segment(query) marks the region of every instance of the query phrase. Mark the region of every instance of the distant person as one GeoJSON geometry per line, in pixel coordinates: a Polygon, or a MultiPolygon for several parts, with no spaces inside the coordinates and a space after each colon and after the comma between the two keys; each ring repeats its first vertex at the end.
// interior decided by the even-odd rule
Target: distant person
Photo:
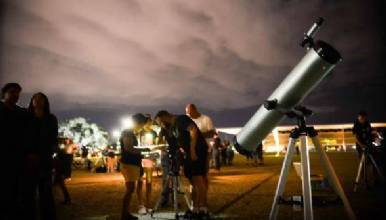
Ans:
{"type": "Polygon", "coordinates": [[[221,166],[220,156],[220,152],[222,148],[222,145],[221,140],[217,134],[215,134],[213,139],[212,150],[212,155],[213,167],[218,171],[220,170],[221,166]]]}
{"type": "Polygon", "coordinates": [[[135,185],[140,177],[141,160],[142,158],[140,151],[133,147],[138,145],[136,136],[133,131],[129,130],[124,130],[121,135],[120,140],[121,149],[120,170],[125,180],[126,191],[123,198],[122,207],[121,220],[134,220],[138,218],[130,213],[130,207],[132,195],[135,190],[135,185]]]}
{"type": "Polygon", "coordinates": [[[1,194],[0,198],[1,206],[1,213],[2,219],[8,220],[11,219],[18,219],[18,214],[20,214],[20,198],[21,190],[20,185],[23,171],[24,151],[27,139],[27,134],[25,126],[28,119],[26,110],[18,106],[17,103],[22,89],[20,85],[16,83],[6,83],[1,90],[0,113],[0,136],[1,146],[6,155],[3,155],[0,161],[0,166],[2,168],[2,176],[4,177],[0,182],[0,189],[1,194]],[[11,165],[12,163],[12,167],[8,167],[11,165]]]}
{"type": "Polygon", "coordinates": [[[177,144],[179,148],[182,148],[185,154],[184,161],[184,174],[190,182],[193,187],[193,211],[188,210],[184,217],[191,218],[208,218],[209,216],[207,205],[207,193],[208,191],[206,182],[208,177],[208,146],[204,137],[192,119],[185,115],[174,115],[166,111],[159,111],[156,116],[155,119],[158,125],[165,129],[177,140],[177,144]]]}
{"type": "Polygon", "coordinates": [[[367,113],[364,111],[360,111],[354,123],[354,125],[352,131],[354,135],[356,143],[356,149],[358,153],[359,158],[360,158],[365,149],[370,150],[367,148],[370,148],[372,144],[372,128],[370,123],[367,119],[367,113]]]}
{"type": "Polygon", "coordinates": [[[231,145],[230,145],[229,141],[224,145],[228,148],[226,148],[227,158],[227,164],[229,165],[233,165],[234,153],[234,152],[231,145]]]}
{"type": "Polygon", "coordinates": [[[264,165],[263,150],[263,146],[262,142],[260,143],[259,143],[256,149],[256,161],[257,165],[264,165]]]}
{"type": "Polygon", "coordinates": [[[66,186],[66,182],[65,181],[67,177],[66,166],[67,160],[66,155],[67,155],[64,151],[64,149],[59,149],[58,153],[57,154],[54,158],[54,171],[55,169],[54,176],[54,186],[58,186],[61,191],[63,195],[63,201],[60,203],[63,205],[70,205],[71,203],[71,198],[68,190],[66,186]]]}
{"type": "Polygon", "coordinates": [[[108,147],[107,152],[106,161],[107,159],[107,173],[113,173],[115,168],[115,158],[116,156],[114,150],[113,151],[112,147],[108,147]]]}
{"type": "Polygon", "coordinates": [[[74,144],[72,139],[68,138],[66,140],[65,138],[63,153],[64,151],[63,157],[64,169],[64,173],[66,180],[70,180],[72,175],[72,167],[73,159],[74,155],[77,150],[77,148],[76,144],[74,144]]]}
{"type": "Polygon", "coordinates": [[[24,199],[29,219],[37,219],[37,213],[36,193],[38,192],[40,215],[42,220],[55,220],[56,218],[55,203],[52,188],[52,181],[53,159],[54,152],[58,152],[58,123],[57,119],[50,111],[50,107],[48,99],[46,95],[42,93],[37,93],[33,95],[29,105],[28,111],[31,115],[31,119],[28,126],[29,138],[29,144],[26,150],[26,177],[24,182],[26,186],[25,195],[24,199]]]}
{"type": "Polygon", "coordinates": [[[227,162],[227,147],[226,143],[227,144],[229,145],[229,141],[225,140],[226,141],[223,141],[220,153],[221,155],[221,165],[224,166],[228,165],[227,162]]]}

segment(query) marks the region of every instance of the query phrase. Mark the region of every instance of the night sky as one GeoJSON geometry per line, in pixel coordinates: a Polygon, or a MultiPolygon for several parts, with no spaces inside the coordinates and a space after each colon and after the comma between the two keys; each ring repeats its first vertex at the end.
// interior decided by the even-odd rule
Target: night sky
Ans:
{"type": "Polygon", "coordinates": [[[0,84],[13,81],[21,84],[24,88],[20,104],[25,106],[32,93],[42,91],[49,96],[54,113],[61,119],[77,116],[84,116],[109,130],[118,124],[121,117],[135,112],[154,113],[158,110],[164,109],[183,114],[186,103],[194,103],[205,113],[212,116],[217,126],[242,126],[306,52],[298,45],[304,33],[319,15],[327,19],[316,38],[330,42],[342,55],[343,60],[326,80],[306,99],[304,104],[317,113],[309,119],[313,123],[335,123],[352,122],[359,110],[367,110],[372,121],[386,122],[386,86],[385,67],[386,57],[385,20],[386,6],[383,0],[374,1],[354,0],[341,1],[337,0],[268,0],[264,1],[206,0],[183,1],[153,0],[10,0],[1,2],[1,31],[0,84]]]}

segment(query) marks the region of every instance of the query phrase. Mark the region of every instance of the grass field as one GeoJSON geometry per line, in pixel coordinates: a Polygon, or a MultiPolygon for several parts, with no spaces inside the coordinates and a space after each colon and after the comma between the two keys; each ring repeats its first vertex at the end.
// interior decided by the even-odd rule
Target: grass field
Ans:
{"type": "MultiPolygon", "coordinates": [[[[215,214],[216,218],[231,219],[267,219],[270,211],[273,198],[283,157],[276,157],[266,154],[264,166],[254,166],[246,162],[245,158],[236,155],[234,166],[222,168],[220,172],[210,171],[210,177],[211,181],[208,198],[211,212],[215,214]]],[[[73,198],[73,204],[69,206],[58,206],[59,220],[80,219],[107,219],[119,219],[120,205],[124,189],[123,179],[119,173],[113,174],[93,174],[82,171],[75,171],[72,179],[68,185],[73,198]]],[[[356,153],[330,153],[328,154],[341,181],[358,219],[386,219],[385,211],[385,188],[380,186],[368,190],[361,186],[357,193],[353,193],[353,184],[358,164],[356,153]]],[[[325,207],[314,207],[314,213],[315,219],[347,219],[342,205],[333,205],[325,207]]],[[[287,182],[285,195],[301,195],[301,184],[300,179],[292,168],[287,182]]],[[[278,219],[302,219],[303,211],[294,211],[292,206],[281,205],[278,219]]],[[[311,153],[312,174],[323,174],[316,153],[311,153]]],[[[153,198],[154,204],[159,194],[161,178],[156,177],[153,186],[153,198]]],[[[131,210],[135,213],[137,205],[135,196],[131,210]]],[[[160,210],[160,213],[173,210],[169,208],[160,210]]],[[[149,219],[149,216],[145,216],[140,219],[149,219]]],[[[299,161],[299,157],[295,156],[295,161],[299,161]]],[[[56,192],[59,201],[60,194],[56,192]]]]}

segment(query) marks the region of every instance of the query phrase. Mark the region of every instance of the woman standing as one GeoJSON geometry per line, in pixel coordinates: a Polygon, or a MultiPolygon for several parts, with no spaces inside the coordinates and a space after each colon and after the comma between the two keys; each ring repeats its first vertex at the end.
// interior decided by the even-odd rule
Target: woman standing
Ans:
{"type": "Polygon", "coordinates": [[[38,93],[33,95],[28,108],[30,116],[30,119],[28,127],[30,136],[30,143],[26,151],[25,182],[25,187],[24,200],[26,209],[26,213],[30,219],[37,219],[36,200],[36,193],[38,190],[39,199],[39,203],[41,219],[46,220],[55,220],[56,216],[54,199],[52,189],[52,183],[53,155],[58,146],[58,123],[56,117],[50,113],[50,108],[47,96],[42,93],[38,93]]]}
{"type": "Polygon", "coordinates": [[[131,130],[126,130],[122,132],[120,140],[121,149],[120,170],[125,180],[126,191],[123,199],[121,220],[132,220],[139,219],[131,214],[129,209],[132,196],[135,190],[135,184],[140,177],[140,173],[141,163],[142,157],[139,150],[135,149],[134,146],[138,146],[136,136],[131,130]]]}

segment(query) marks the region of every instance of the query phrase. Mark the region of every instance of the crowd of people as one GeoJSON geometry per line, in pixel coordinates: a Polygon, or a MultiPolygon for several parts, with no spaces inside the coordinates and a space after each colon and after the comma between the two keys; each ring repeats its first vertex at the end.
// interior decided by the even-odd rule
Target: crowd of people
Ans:
{"type": "MultiPolygon", "coordinates": [[[[111,148],[106,148],[103,152],[103,162],[106,166],[106,172],[120,171],[125,179],[126,191],[123,199],[122,210],[122,219],[137,219],[129,210],[132,194],[136,192],[139,206],[138,214],[150,214],[152,205],[151,201],[154,160],[151,156],[144,156],[143,151],[137,147],[142,147],[160,145],[156,150],[160,151],[163,180],[163,185],[169,184],[166,180],[170,172],[170,148],[175,148],[175,153],[180,155],[178,162],[179,172],[185,175],[191,185],[192,208],[185,213],[185,218],[200,219],[209,218],[207,202],[207,196],[209,184],[208,175],[210,161],[214,169],[220,169],[220,165],[231,165],[234,155],[231,145],[227,142],[222,142],[217,134],[210,117],[200,113],[194,103],[186,106],[186,115],[176,115],[164,110],[159,112],[154,118],[148,115],[138,113],[133,116],[134,127],[122,131],[119,141],[121,150],[118,154],[111,148]],[[142,196],[143,181],[146,189],[144,202],[142,196]],[[155,124],[161,129],[157,132],[153,128],[155,124]]],[[[22,88],[18,83],[8,83],[2,87],[0,107],[0,132],[2,143],[13,157],[5,157],[1,161],[2,165],[15,164],[14,169],[5,169],[4,174],[8,181],[1,181],[2,199],[2,213],[6,220],[11,219],[39,219],[56,220],[56,215],[53,188],[56,184],[63,194],[62,205],[71,204],[71,198],[66,186],[66,180],[70,178],[75,154],[79,149],[69,138],[58,139],[58,119],[51,113],[48,97],[42,93],[36,93],[31,98],[28,108],[22,108],[17,105],[22,88]]],[[[161,205],[167,205],[170,199],[170,190],[167,186],[163,188],[161,205]]],[[[89,154],[87,148],[83,146],[80,151],[86,162],[89,154]]]]}
{"type": "MultiPolygon", "coordinates": [[[[105,172],[120,171],[125,181],[126,190],[123,196],[121,220],[139,219],[130,212],[133,194],[136,193],[139,206],[137,214],[147,214],[152,212],[152,196],[153,173],[155,169],[155,159],[151,151],[160,151],[160,165],[162,169],[162,181],[161,206],[169,205],[171,191],[169,187],[168,176],[173,171],[172,167],[177,167],[178,174],[185,175],[191,186],[192,207],[188,207],[184,215],[184,219],[209,219],[208,202],[208,189],[210,184],[208,176],[210,167],[220,171],[221,166],[232,165],[234,156],[233,150],[229,141],[222,141],[214,126],[210,117],[199,112],[195,104],[187,104],[186,109],[186,114],[177,115],[162,109],[152,119],[151,115],[138,113],[132,116],[133,122],[133,127],[123,130],[119,139],[120,150],[119,154],[113,148],[107,147],[102,153],[102,163],[106,165],[105,172]],[[143,185],[145,185],[145,198],[143,198],[143,185]]],[[[13,157],[3,156],[0,166],[9,168],[9,164],[14,164],[13,169],[3,169],[3,175],[7,178],[1,181],[0,189],[2,193],[1,199],[2,219],[8,220],[15,219],[32,219],[55,220],[56,216],[53,188],[56,184],[63,194],[63,205],[71,204],[71,198],[66,186],[66,179],[71,178],[71,168],[74,160],[73,155],[79,148],[69,139],[58,139],[58,120],[51,112],[48,97],[42,93],[37,93],[31,96],[28,108],[22,108],[17,105],[22,88],[18,83],[8,83],[1,88],[0,116],[0,137],[6,153],[13,157]]],[[[366,113],[361,112],[354,124],[353,132],[355,136],[359,155],[366,149],[373,145],[372,141],[373,131],[370,124],[366,118],[366,113]]],[[[259,144],[255,151],[246,156],[259,165],[263,165],[263,145],[259,144]]],[[[82,158],[87,158],[89,154],[87,148],[81,146],[82,158]]]]}

